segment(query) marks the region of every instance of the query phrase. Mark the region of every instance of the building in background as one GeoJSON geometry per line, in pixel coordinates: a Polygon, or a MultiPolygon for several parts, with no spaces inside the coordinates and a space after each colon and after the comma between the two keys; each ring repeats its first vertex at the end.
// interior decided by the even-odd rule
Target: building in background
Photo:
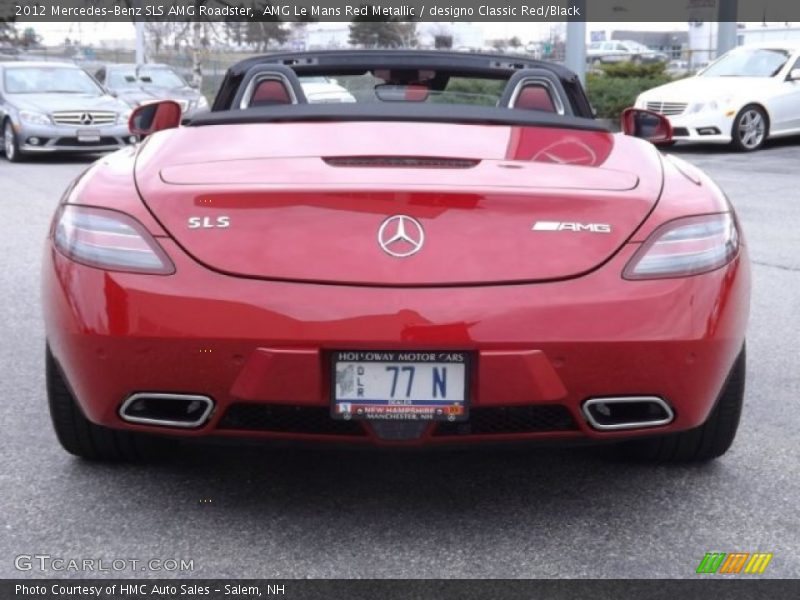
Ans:
{"type": "Polygon", "coordinates": [[[794,41],[800,41],[800,24],[794,23],[785,23],[781,24],[769,23],[764,25],[755,25],[739,31],[738,40],[739,45],[785,41],[789,40],[794,41]]]}
{"type": "Polygon", "coordinates": [[[348,23],[309,23],[305,29],[305,48],[298,48],[302,50],[342,49],[349,47],[349,36],[350,32],[348,23]]]}
{"type": "Polygon", "coordinates": [[[718,32],[718,23],[712,22],[693,21],[689,23],[689,29],[688,36],[689,40],[686,58],[691,71],[695,71],[707,65],[717,57],[718,32]]]}

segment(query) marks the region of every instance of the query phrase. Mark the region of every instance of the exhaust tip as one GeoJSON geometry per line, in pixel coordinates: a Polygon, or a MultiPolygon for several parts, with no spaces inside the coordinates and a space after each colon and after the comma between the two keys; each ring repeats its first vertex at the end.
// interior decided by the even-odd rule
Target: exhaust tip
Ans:
{"type": "Polygon", "coordinates": [[[647,428],[666,425],[674,421],[674,412],[668,404],[662,398],[654,396],[631,396],[629,397],[592,398],[584,403],[582,409],[583,413],[591,427],[597,430],[606,431],[647,428]]]}
{"type": "Polygon", "coordinates": [[[205,423],[214,408],[213,400],[207,396],[166,393],[136,393],[127,398],[120,408],[119,414],[122,419],[127,422],[168,427],[191,428],[199,427],[205,423]]]}

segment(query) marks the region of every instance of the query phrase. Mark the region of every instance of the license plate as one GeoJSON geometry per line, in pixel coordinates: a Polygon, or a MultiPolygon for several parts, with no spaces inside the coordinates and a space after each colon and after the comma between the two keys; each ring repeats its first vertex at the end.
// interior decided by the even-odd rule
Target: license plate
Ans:
{"type": "Polygon", "coordinates": [[[92,130],[77,130],[77,138],[79,142],[99,142],[101,137],[98,131],[92,130]]]}
{"type": "Polygon", "coordinates": [[[464,352],[393,351],[338,351],[333,353],[332,417],[336,419],[457,421],[466,419],[468,414],[468,354],[464,352]]]}

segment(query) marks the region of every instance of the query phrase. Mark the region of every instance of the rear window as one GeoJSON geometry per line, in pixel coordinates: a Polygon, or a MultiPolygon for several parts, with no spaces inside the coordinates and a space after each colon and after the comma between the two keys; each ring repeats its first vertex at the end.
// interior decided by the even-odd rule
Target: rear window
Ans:
{"type": "Polygon", "coordinates": [[[436,79],[436,74],[431,71],[406,76],[407,81],[392,81],[390,74],[378,71],[355,75],[325,76],[303,76],[299,78],[305,95],[309,103],[333,103],[338,102],[361,103],[398,102],[431,103],[460,105],[497,106],[502,95],[506,82],[505,80],[471,77],[449,77],[444,84],[436,79]]]}

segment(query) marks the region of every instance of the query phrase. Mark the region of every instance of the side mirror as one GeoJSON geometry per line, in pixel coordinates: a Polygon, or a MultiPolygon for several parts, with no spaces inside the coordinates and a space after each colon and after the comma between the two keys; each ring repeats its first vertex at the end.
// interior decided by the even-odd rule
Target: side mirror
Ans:
{"type": "Polygon", "coordinates": [[[791,70],[788,77],[788,81],[800,81],[800,68],[796,68],[791,70]]]}
{"type": "Polygon", "coordinates": [[[644,139],[656,145],[671,142],[673,137],[672,126],[668,119],[659,113],[641,109],[629,108],[622,112],[621,123],[623,132],[628,135],[644,139]]]}
{"type": "Polygon", "coordinates": [[[132,135],[143,137],[159,131],[179,127],[181,120],[181,107],[177,102],[170,100],[165,100],[141,105],[134,110],[131,115],[129,121],[129,130],[132,135]]]}

